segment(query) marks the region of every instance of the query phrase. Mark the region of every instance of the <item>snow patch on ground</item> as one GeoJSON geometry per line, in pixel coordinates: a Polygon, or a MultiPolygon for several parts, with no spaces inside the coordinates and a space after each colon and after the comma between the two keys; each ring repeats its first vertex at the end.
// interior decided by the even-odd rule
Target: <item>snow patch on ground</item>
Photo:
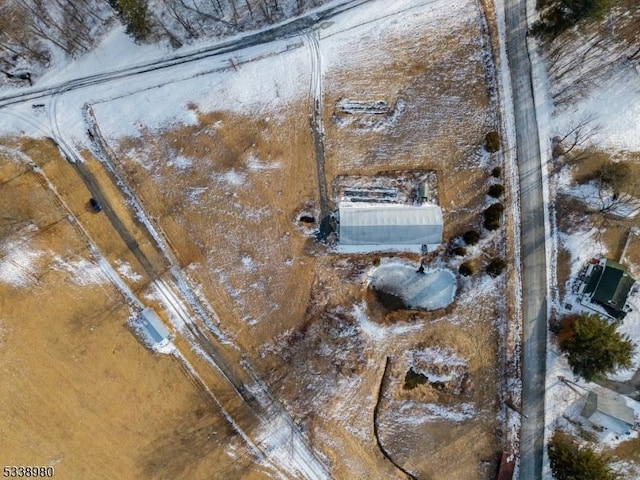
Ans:
{"type": "MultiPolygon", "coordinates": [[[[308,53],[299,40],[287,39],[268,43],[172,68],[170,82],[163,71],[143,75],[143,83],[159,85],[155,89],[134,87],[129,83],[116,81],[97,90],[94,96],[93,108],[102,130],[109,133],[109,140],[127,136],[136,136],[143,128],[152,130],[180,124],[191,125],[198,123],[198,114],[190,107],[196,100],[199,112],[231,111],[254,116],[276,112],[287,107],[302,97],[308,91],[309,77],[308,53]]],[[[69,102],[77,103],[81,107],[80,98],[75,99],[72,93],[64,95],[69,102]]],[[[262,167],[260,163],[253,163],[254,167],[262,167]]],[[[86,92],[83,97],[86,103],[86,92]]]]}
{"type": "Polygon", "coordinates": [[[128,280],[136,282],[142,279],[142,276],[133,270],[130,264],[124,261],[120,260],[115,260],[116,269],[121,276],[128,280]]]}
{"type": "Polygon", "coordinates": [[[227,172],[216,177],[223,182],[233,186],[239,186],[244,184],[246,180],[246,175],[240,172],[238,172],[232,169],[227,172]]]}
{"type": "Polygon", "coordinates": [[[456,390],[458,394],[461,390],[458,386],[463,378],[467,375],[468,370],[467,365],[469,363],[447,347],[429,347],[424,349],[414,350],[405,352],[410,367],[415,373],[423,375],[431,385],[437,382],[448,384],[449,390],[456,390]]]}
{"type": "Polygon", "coordinates": [[[474,417],[476,413],[474,406],[469,403],[460,403],[453,405],[446,405],[440,404],[409,401],[404,401],[400,402],[392,401],[386,412],[392,420],[400,425],[414,426],[432,422],[446,420],[455,423],[461,423],[474,417]]]}
{"type": "Polygon", "coordinates": [[[8,284],[14,287],[28,287],[38,282],[39,269],[35,262],[42,256],[42,252],[31,250],[26,241],[8,241],[0,247],[0,282],[8,284]]]}
{"type": "Polygon", "coordinates": [[[366,313],[367,306],[363,304],[357,305],[357,304],[353,306],[352,313],[363,333],[370,338],[378,341],[392,339],[394,335],[417,331],[423,328],[423,326],[419,324],[411,325],[395,325],[381,326],[371,321],[366,313]]]}
{"type": "Polygon", "coordinates": [[[620,474],[624,475],[623,478],[634,479],[640,478],[640,465],[634,463],[622,461],[619,461],[610,463],[612,470],[620,474]]]}
{"type": "Polygon", "coordinates": [[[109,282],[109,280],[103,271],[100,265],[80,257],[70,259],[66,260],[55,254],[52,268],[59,271],[63,271],[68,273],[70,278],[75,284],[83,286],[105,284],[109,282]]]}
{"type": "Polygon", "coordinates": [[[640,367],[640,295],[636,292],[629,297],[628,302],[632,309],[625,317],[617,329],[619,333],[627,336],[635,345],[634,353],[632,359],[632,367],[628,369],[620,370],[614,374],[608,376],[608,378],[618,381],[626,381],[631,379],[640,367]]]}
{"type": "Polygon", "coordinates": [[[426,270],[422,273],[418,273],[414,267],[401,263],[387,263],[376,268],[369,275],[369,285],[379,291],[395,295],[401,299],[406,306],[413,308],[422,308],[428,310],[435,310],[449,306],[455,297],[456,287],[456,277],[450,270],[426,270]]]}
{"type": "Polygon", "coordinates": [[[571,276],[576,275],[585,264],[587,262],[593,258],[599,256],[605,256],[607,252],[606,247],[596,239],[600,232],[597,228],[587,226],[587,228],[574,232],[570,235],[560,232],[558,234],[558,238],[563,247],[570,252],[571,260],[571,276]]]}
{"type": "Polygon", "coordinates": [[[192,166],[193,162],[193,160],[187,157],[180,155],[179,155],[170,160],[168,164],[170,166],[174,166],[179,169],[181,170],[185,170],[192,166]]]}
{"type": "Polygon", "coordinates": [[[551,432],[555,429],[555,425],[559,422],[563,415],[571,413],[570,407],[582,398],[586,392],[573,389],[561,381],[559,376],[573,381],[575,379],[566,359],[558,350],[556,346],[550,346],[547,354],[546,407],[549,413],[545,415],[546,431],[551,432]]]}
{"type": "Polygon", "coordinates": [[[442,347],[431,347],[414,352],[414,362],[420,361],[429,364],[445,364],[454,366],[457,365],[466,365],[467,361],[463,359],[449,349],[442,347]]]}
{"type": "Polygon", "coordinates": [[[241,256],[240,261],[242,265],[245,269],[250,270],[254,269],[256,267],[256,263],[255,260],[250,257],[245,255],[246,256],[241,256]]]}
{"type": "Polygon", "coordinates": [[[582,119],[592,117],[598,126],[596,133],[591,139],[590,143],[599,147],[636,151],[640,150],[640,74],[630,65],[608,78],[597,88],[591,91],[590,95],[567,108],[556,112],[555,121],[555,131],[559,133],[569,131],[573,125],[577,125],[582,119]]]}
{"type": "Polygon", "coordinates": [[[282,168],[280,162],[264,162],[257,158],[254,154],[250,154],[247,159],[247,166],[250,170],[255,171],[265,171],[278,169],[282,168]]]}

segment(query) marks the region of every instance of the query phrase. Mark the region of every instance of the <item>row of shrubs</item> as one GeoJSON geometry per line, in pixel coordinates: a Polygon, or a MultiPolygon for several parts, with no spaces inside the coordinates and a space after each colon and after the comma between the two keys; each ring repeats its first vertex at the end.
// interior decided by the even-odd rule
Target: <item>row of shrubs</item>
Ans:
{"type": "MultiPolygon", "coordinates": [[[[484,220],[483,225],[486,229],[491,231],[499,229],[504,211],[504,206],[500,201],[492,204],[483,211],[484,220]]],[[[492,152],[497,151],[500,144],[497,132],[490,132],[486,137],[485,147],[492,152]]],[[[504,185],[497,183],[490,185],[487,194],[492,197],[497,199],[503,196],[504,192],[504,185]]],[[[480,240],[480,234],[473,230],[465,232],[463,239],[467,245],[474,245],[480,240]]],[[[462,256],[466,255],[466,248],[462,246],[458,246],[453,249],[452,253],[458,256],[462,256]]],[[[495,178],[500,178],[502,174],[502,168],[498,166],[492,169],[491,176],[495,178]]]]}
{"type": "MultiPolygon", "coordinates": [[[[485,268],[486,273],[493,277],[499,276],[507,265],[503,259],[496,257],[489,262],[485,268]]],[[[467,246],[477,245],[481,237],[480,233],[474,230],[469,230],[462,235],[462,238],[467,246]]],[[[468,261],[462,263],[459,269],[459,273],[464,276],[469,276],[475,273],[475,268],[472,262],[468,261]]],[[[454,255],[464,257],[467,253],[467,247],[459,245],[454,247],[450,252],[454,255]]]]}
{"type": "MultiPolygon", "coordinates": [[[[500,228],[502,216],[504,211],[504,207],[502,203],[498,202],[491,205],[484,211],[484,227],[488,230],[492,231],[500,228]]],[[[497,183],[490,185],[487,194],[493,198],[499,199],[504,195],[504,185],[497,183]]],[[[502,174],[502,170],[500,166],[493,168],[491,174],[493,178],[500,178],[502,174]]],[[[489,136],[493,133],[497,134],[497,132],[491,132],[487,136],[486,146],[489,151],[489,136]]],[[[499,148],[499,136],[497,142],[499,148]]]]}
{"type": "MultiPolygon", "coordinates": [[[[504,207],[502,203],[498,202],[490,205],[483,213],[484,219],[483,226],[488,230],[492,231],[500,228],[504,207]]],[[[503,272],[507,265],[504,259],[497,257],[491,260],[485,267],[485,272],[493,277],[497,277],[503,272]]],[[[498,150],[500,144],[497,132],[490,132],[486,137],[485,148],[490,152],[494,152],[498,150]]],[[[463,234],[462,238],[467,246],[474,245],[478,243],[481,237],[480,233],[474,230],[469,230],[463,234]]],[[[464,276],[469,276],[475,273],[475,268],[473,263],[469,261],[464,261],[459,268],[459,273],[464,276]]],[[[491,184],[488,190],[488,195],[494,198],[500,198],[504,193],[504,188],[502,184],[491,184]]],[[[457,256],[465,256],[467,252],[466,246],[457,246],[451,252],[457,256]]],[[[494,167],[491,173],[492,177],[496,178],[500,178],[502,174],[502,167],[494,167]]]]}
{"type": "MultiPolygon", "coordinates": [[[[494,203],[487,208],[484,213],[484,227],[488,230],[495,230],[500,227],[501,219],[504,211],[504,207],[502,203],[494,203]]],[[[485,272],[489,275],[495,278],[501,274],[508,265],[504,259],[496,257],[491,260],[485,267],[485,272]]],[[[486,137],[486,147],[489,152],[495,152],[499,150],[500,146],[500,138],[498,132],[489,132],[486,137]]],[[[488,195],[497,199],[502,197],[504,193],[504,186],[501,184],[491,184],[488,190],[488,195]]],[[[463,275],[471,275],[473,272],[473,265],[469,262],[464,262],[460,267],[459,271],[463,275]]],[[[466,243],[470,243],[466,240],[479,241],[479,233],[471,231],[462,236],[466,243]]],[[[495,178],[500,178],[502,174],[502,170],[499,166],[493,168],[491,175],[495,178]]]]}
{"type": "MultiPolygon", "coordinates": [[[[508,266],[505,260],[499,257],[495,257],[486,265],[484,271],[489,275],[494,278],[499,276],[504,270],[508,266]]],[[[459,273],[464,276],[469,276],[475,273],[475,268],[472,262],[466,261],[461,264],[459,268],[459,273]]]]}
{"type": "MultiPolygon", "coordinates": [[[[500,228],[504,207],[502,203],[498,202],[492,204],[483,212],[484,218],[484,227],[488,230],[496,230],[500,228]]],[[[494,258],[485,266],[484,271],[492,277],[497,277],[503,272],[507,265],[504,259],[498,257],[494,258]]],[[[488,133],[485,137],[485,148],[488,152],[493,153],[498,151],[500,147],[500,138],[498,132],[493,131],[488,133]]],[[[480,233],[474,230],[469,230],[463,234],[462,238],[467,246],[476,245],[479,241],[481,237],[480,233]]],[[[503,196],[504,192],[504,185],[497,183],[490,185],[487,194],[492,197],[497,199],[503,196]]],[[[475,273],[475,267],[473,263],[469,261],[464,261],[459,268],[459,273],[464,276],[469,276],[475,273]]],[[[452,248],[450,251],[453,255],[464,257],[467,253],[467,247],[459,245],[452,248]]],[[[491,176],[499,179],[502,174],[502,168],[498,166],[492,169],[491,176]]]]}

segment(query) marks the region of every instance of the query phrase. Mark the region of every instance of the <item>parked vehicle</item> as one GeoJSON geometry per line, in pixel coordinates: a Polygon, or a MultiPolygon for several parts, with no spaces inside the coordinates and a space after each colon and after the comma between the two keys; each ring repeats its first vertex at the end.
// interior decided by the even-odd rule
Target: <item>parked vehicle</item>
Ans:
{"type": "Polygon", "coordinates": [[[102,211],[102,207],[98,201],[94,198],[91,198],[89,202],[93,210],[97,213],[102,211]]]}

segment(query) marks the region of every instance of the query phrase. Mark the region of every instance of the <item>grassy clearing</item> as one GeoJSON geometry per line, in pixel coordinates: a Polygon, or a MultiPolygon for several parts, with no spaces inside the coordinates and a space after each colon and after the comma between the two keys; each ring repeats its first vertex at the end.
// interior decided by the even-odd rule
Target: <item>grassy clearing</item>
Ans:
{"type": "MultiPolygon", "coordinates": [[[[266,117],[246,116],[226,111],[198,112],[198,125],[179,125],[160,131],[146,131],[138,138],[122,139],[116,146],[119,168],[153,219],[168,237],[180,262],[218,313],[225,332],[241,347],[311,440],[312,444],[330,458],[335,478],[392,478],[395,474],[377,451],[372,451],[371,411],[385,355],[400,356],[419,345],[444,343],[468,357],[472,388],[467,393],[478,414],[470,423],[453,426],[458,439],[451,437],[451,423],[444,420],[409,430],[397,443],[388,430],[388,446],[402,452],[403,461],[421,473],[437,471],[448,478],[489,478],[485,461],[500,449],[495,426],[498,374],[496,368],[497,335],[493,327],[502,301],[489,291],[477,296],[481,273],[460,284],[458,304],[442,312],[374,312],[364,287],[367,269],[383,255],[350,256],[330,255],[309,238],[297,220],[301,214],[317,215],[318,193],[315,158],[308,120],[311,104],[309,99],[266,117]],[[368,315],[388,330],[399,324],[420,327],[406,334],[385,333],[380,339],[364,331],[353,311],[353,305],[371,305],[368,315]],[[457,462],[450,461],[463,447],[469,452],[457,462]]],[[[428,25],[424,33],[391,37],[373,47],[345,43],[343,53],[353,61],[350,68],[326,67],[324,107],[327,187],[341,176],[371,175],[390,170],[437,170],[439,202],[445,211],[445,241],[472,228],[480,230],[491,172],[500,160],[481,151],[486,132],[496,129],[497,117],[489,101],[477,17],[449,31],[428,25]],[[403,101],[405,110],[381,129],[367,129],[365,121],[339,125],[330,121],[340,97],[358,100],[385,99],[391,106],[403,101]]],[[[482,244],[482,251],[469,261],[484,265],[483,255],[493,256],[504,249],[504,236],[499,234],[482,244]]],[[[415,254],[394,257],[417,260],[415,254]]]]}
{"type": "MultiPolygon", "coordinates": [[[[56,476],[66,478],[212,478],[211,472],[223,472],[218,478],[239,478],[251,463],[243,446],[220,414],[214,411],[183,374],[180,365],[171,357],[154,356],[140,344],[126,324],[130,313],[120,294],[99,271],[74,225],[36,176],[11,159],[4,157],[0,161],[0,182],[2,189],[3,220],[0,227],[3,249],[19,240],[21,285],[7,283],[7,275],[0,282],[0,366],[5,373],[0,391],[5,414],[0,420],[0,430],[4,431],[2,452],[5,463],[19,465],[55,465],[56,476]],[[32,262],[25,261],[25,252],[34,253],[32,262]]],[[[268,478],[256,472],[243,478],[263,479],[268,478]]]]}
{"type": "Polygon", "coordinates": [[[308,125],[305,118],[290,118],[275,114],[269,121],[239,116],[228,113],[201,114],[201,125],[182,127],[160,134],[149,132],[140,138],[125,140],[119,147],[122,154],[119,165],[154,220],[167,235],[181,263],[201,286],[231,334],[249,351],[271,337],[270,329],[263,327],[275,322],[279,328],[288,328],[304,311],[311,279],[304,261],[307,240],[293,222],[308,201],[315,202],[317,190],[314,177],[308,174],[315,171],[308,125]],[[248,329],[251,335],[239,335],[248,329]]]}

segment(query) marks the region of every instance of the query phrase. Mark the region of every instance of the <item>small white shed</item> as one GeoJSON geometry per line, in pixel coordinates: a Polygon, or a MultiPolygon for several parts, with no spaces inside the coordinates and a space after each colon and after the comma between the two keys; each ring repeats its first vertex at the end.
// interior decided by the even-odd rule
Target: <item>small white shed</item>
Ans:
{"type": "Polygon", "coordinates": [[[588,393],[584,409],[581,414],[592,423],[600,427],[604,427],[622,434],[631,429],[635,423],[635,414],[634,409],[629,406],[622,395],[610,390],[600,387],[594,387],[588,393]]]}
{"type": "Polygon", "coordinates": [[[169,338],[170,333],[155,312],[150,308],[145,308],[140,314],[138,323],[144,335],[151,341],[152,345],[156,345],[161,344],[169,338]]]}

